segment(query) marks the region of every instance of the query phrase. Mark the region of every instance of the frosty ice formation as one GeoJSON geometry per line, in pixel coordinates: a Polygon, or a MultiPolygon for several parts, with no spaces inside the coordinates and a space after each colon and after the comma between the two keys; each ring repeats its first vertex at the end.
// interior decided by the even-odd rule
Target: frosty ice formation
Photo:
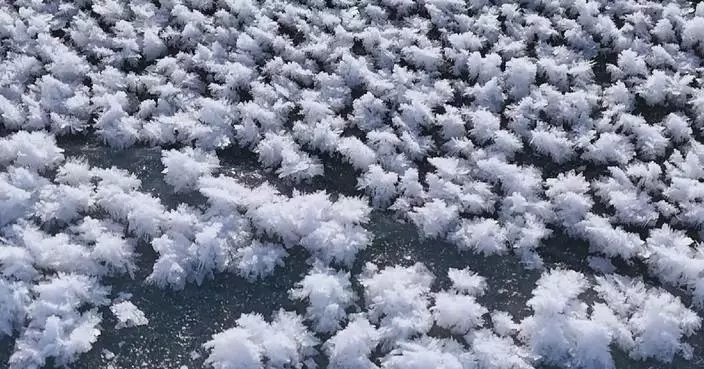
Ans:
{"type": "Polygon", "coordinates": [[[133,302],[116,302],[105,277],[136,278],[137,242],[149,244],[158,255],[145,282],[174,290],[231,272],[251,282],[278,273],[293,250],[309,255],[310,271],[290,292],[290,298],[308,306],[303,316],[283,309],[268,316],[243,313],[235,325],[204,342],[204,364],[217,369],[312,368],[324,361],[330,369],[370,368],[525,369],[547,364],[570,368],[614,368],[614,348],[637,360],[669,361],[697,355],[686,339],[700,329],[704,299],[704,250],[700,243],[704,221],[704,95],[701,58],[704,54],[704,5],[681,1],[585,0],[490,1],[486,0],[326,0],[142,0],[48,1],[20,0],[0,2],[0,336],[15,342],[9,369],[37,369],[52,361],[60,365],[73,363],[100,338],[102,317],[111,309],[125,331],[150,320],[133,302]],[[519,319],[481,304],[487,281],[466,268],[447,270],[452,286],[438,291],[435,275],[422,264],[381,266],[356,259],[374,238],[368,227],[371,211],[384,211],[414,224],[422,237],[446,240],[462,251],[478,255],[511,254],[542,274],[528,302],[532,315],[519,319]],[[79,157],[67,157],[56,139],[78,137],[127,151],[138,145],[162,146],[163,177],[175,192],[201,194],[206,204],[171,207],[141,186],[141,178],[122,169],[96,167],[79,157]],[[218,153],[233,146],[251,153],[293,191],[282,191],[275,182],[251,185],[223,171],[218,153]],[[545,264],[540,248],[557,233],[589,245],[591,274],[545,264]],[[305,186],[346,167],[358,175],[355,193],[342,195],[305,186]],[[622,276],[623,265],[642,265],[642,276],[622,276]],[[364,265],[361,274],[351,272],[356,260],[364,265]]]}

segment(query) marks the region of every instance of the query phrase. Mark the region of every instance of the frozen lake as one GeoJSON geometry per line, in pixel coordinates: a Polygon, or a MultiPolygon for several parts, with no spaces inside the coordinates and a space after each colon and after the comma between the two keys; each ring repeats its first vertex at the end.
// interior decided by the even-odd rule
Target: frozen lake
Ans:
{"type": "Polygon", "coordinates": [[[71,369],[252,369],[534,369],[704,369],[704,4],[675,0],[498,0],[302,0],[0,0],[0,369],[41,369],[64,365],[71,369]]]}

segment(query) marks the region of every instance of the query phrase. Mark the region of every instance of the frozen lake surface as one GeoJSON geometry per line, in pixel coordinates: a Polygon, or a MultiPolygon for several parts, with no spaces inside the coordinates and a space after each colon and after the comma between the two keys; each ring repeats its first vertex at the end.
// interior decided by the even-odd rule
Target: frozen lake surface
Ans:
{"type": "MultiPolygon", "coordinates": [[[[78,369],[108,368],[117,369],[157,368],[162,369],[201,368],[206,354],[201,345],[214,334],[233,326],[236,319],[243,313],[258,312],[266,316],[279,308],[304,313],[306,304],[292,302],[288,297],[288,290],[307,273],[309,268],[302,253],[289,255],[285,268],[278,268],[274,275],[252,283],[231,274],[217,274],[214,280],[207,280],[201,285],[189,284],[181,291],[162,289],[141,282],[150,272],[156,256],[150,246],[140,242],[139,271],[134,279],[122,278],[105,280],[114,290],[132,294],[132,300],[151,321],[148,325],[118,330],[114,329],[115,320],[106,309],[102,334],[92,350],[82,356],[71,368],[78,369]]],[[[467,267],[487,278],[489,288],[479,301],[489,309],[507,311],[519,319],[531,314],[525,304],[541,273],[526,270],[515,255],[485,257],[457,251],[455,246],[441,241],[424,239],[413,226],[395,219],[389,214],[374,212],[369,225],[375,236],[373,244],[358,256],[352,275],[359,273],[363,262],[371,261],[380,265],[409,265],[422,261],[437,277],[434,289],[447,288],[450,284],[444,273],[449,267],[460,268],[467,267]]],[[[93,141],[78,138],[62,140],[67,156],[83,156],[93,165],[106,167],[115,166],[126,169],[140,177],[143,190],[159,195],[166,204],[175,206],[184,201],[195,205],[203,203],[202,197],[195,193],[183,196],[174,195],[163,180],[160,148],[139,147],[128,150],[113,150],[93,141]]],[[[540,250],[547,267],[569,268],[588,274],[593,273],[586,263],[587,246],[581,241],[557,234],[540,250]]],[[[704,335],[700,333],[688,340],[694,346],[695,356],[690,362],[678,357],[671,363],[632,360],[615,348],[613,354],[617,369],[663,368],[694,369],[704,366],[704,335]]],[[[246,153],[230,151],[221,154],[224,172],[242,179],[249,184],[258,184],[265,180],[278,182],[284,192],[287,187],[272,175],[257,169],[256,158],[246,153]]],[[[354,178],[346,178],[344,167],[337,178],[325,178],[326,183],[317,184],[332,192],[354,193],[354,178]]],[[[635,276],[643,272],[624,265],[618,272],[635,276]]],[[[0,353],[0,362],[6,361],[11,347],[9,342],[0,353]]],[[[687,299],[686,295],[670,289],[674,293],[687,299]]]]}
{"type": "Polygon", "coordinates": [[[166,368],[171,369],[704,369],[704,4],[678,0],[362,0],[17,0],[0,2],[0,368],[41,369],[60,366],[76,369],[166,368]]]}

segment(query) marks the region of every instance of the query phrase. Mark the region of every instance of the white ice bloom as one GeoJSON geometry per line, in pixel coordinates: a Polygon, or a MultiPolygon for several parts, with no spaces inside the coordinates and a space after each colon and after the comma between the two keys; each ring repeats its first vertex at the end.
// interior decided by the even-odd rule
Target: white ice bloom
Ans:
{"type": "Polygon", "coordinates": [[[434,199],[431,201],[427,202],[422,206],[415,207],[408,215],[412,222],[421,230],[423,235],[430,238],[434,238],[444,236],[453,224],[457,221],[458,215],[458,209],[456,205],[448,205],[444,200],[434,199]]]}
{"type": "Polygon", "coordinates": [[[543,57],[537,61],[538,73],[545,76],[551,84],[563,89],[569,85],[569,66],[566,64],[562,64],[550,57],[543,57]]]}
{"type": "Polygon", "coordinates": [[[691,137],[692,133],[692,129],[688,118],[679,114],[673,113],[668,114],[663,122],[669,136],[673,138],[676,141],[683,141],[687,140],[691,137]]]}
{"type": "Polygon", "coordinates": [[[257,146],[256,151],[259,155],[259,160],[265,168],[270,168],[279,167],[276,171],[281,178],[289,178],[295,181],[312,178],[323,174],[323,167],[317,158],[313,157],[302,151],[289,134],[278,134],[271,132],[267,132],[264,137],[257,146]]]}
{"type": "Polygon", "coordinates": [[[153,27],[151,28],[145,29],[143,34],[142,49],[145,60],[152,60],[156,59],[164,54],[167,48],[163,41],[159,36],[157,27],[153,27]]]}
{"type": "Polygon", "coordinates": [[[644,76],[648,76],[648,69],[646,64],[644,58],[632,49],[622,50],[618,56],[617,63],[620,72],[627,76],[639,75],[644,76]]]}
{"type": "Polygon", "coordinates": [[[254,240],[251,245],[238,249],[234,257],[235,261],[235,267],[239,275],[249,280],[254,280],[271,275],[277,266],[284,266],[284,258],[289,255],[282,246],[270,243],[264,243],[254,240]]]}
{"type": "Polygon", "coordinates": [[[162,236],[151,241],[151,245],[153,249],[161,255],[155,262],[152,268],[152,273],[147,277],[147,281],[157,284],[159,286],[171,286],[176,289],[183,289],[186,283],[191,270],[188,268],[188,264],[192,258],[187,250],[192,242],[184,237],[180,237],[173,239],[164,234],[162,236]],[[182,257],[185,255],[190,256],[189,260],[182,257]]]}
{"type": "Polygon", "coordinates": [[[93,170],[88,163],[84,160],[73,158],[69,158],[58,168],[55,180],[59,183],[74,186],[89,184],[94,176],[93,170]]]}
{"type": "Polygon", "coordinates": [[[37,369],[43,366],[48,358],[53,357],[57,364],[64,365],[74,362],[80,354],[88,352],[100,334],[99,325],[101,318],[96,309],[85,310],[85,306],[94,307],[109,304],[108,290],[98,284],[97,280],[82,275],[60,274],[57,277],[37,285],[33,289],[37,297],[28,307],[28,324],[17,340],[17,348],[9,360],[9,369],[37,369]]]}
{"type": "MultiPolygon", "coordinates": [[[[483,57],[480,52],[474,50],[467,58],[467,67],[470,78],[477,78],[477,83],[484,83],[495,77],[499,76],[501,72],[501,56],[495,53],[490,53],[483,57]]],[[[454,35],[457,42],[462,42],[458,35],[454,35]]]]}
{"type": "Polygon", "coordinates": [[[562,163],[571,159],[573,155],[573,144],[569,139],[565,131],[551,127],[547,129],[537,129],[531,132],[531,138],[530,143],[537,151],[550,157],[556,163],[562,163]]]}
{"type": "Polygon", "coordinates": [[[447,139],[454,138],[459,138],[465,136],[466,132],[464,119],[461,113],[461,110],[449,105],[445,105],[444,108],[446,112],[437,116],[437,124],[441,129],[443,138],[447,139]]]}
{"type": "Polygon", "coordinates": [[[312,159],[308,154],[298,151],[289,151],[287,150],[282,152],[282,160],[281,167],[276,171],[280,178],[289,178],[295,181],[309,180],[314,177],[322,175],[324,171],[323,166],[318,159],[314,157],[312,159]]]}
{"type": "Polygon", "coordinates": [[[454,334],[466,334],[469,330],[484,325],[483,315],[488,313],[488,310],[477,302],[475,298],[476,297],[443,291],[435,294],[434,297],[435,302],[431,309],[435,321],[438,326],[449,330],[454,334]]]}
{"type": "Polygon", "coordinates": [[[41,131],[33,132],[20,131],[12,135],[0,139],[0,164],[13,163],[15,166],[24,167],[31,170],[39,171],[52,168],[64,160],[63,149],[57,146],[55,138],[53,136],[41,131]]]}
{"type": "Polygon", "coordinates": [[[626,174],[621,169],[614,167],[608,168],[612,176],[594,183],[596,194],[614,208],[615,213],[613,218],[615,222],[629,224],[639,226],[645,226],[654,224],[658,220],[659,215],[647,192],[638,190],[634,184],[628,179],[626,174]]]}
{"type": "Polygon", "coordinates": [[[251,210],[248,214],[256,228],[262,232],[280,239],[286,246],[301,245],[321,260],[328,263],[337,261],[343,264],[351,264],[357,252],[367,247],[371,240],[369,232],[360,226],[367,222],[370,209],[359,199],[340,197],[340,204],[331,202],[328,194],[321,192],[309,194],[300,194],[296,193],[289,199],[266,203],[251,210]]]}
{"type": "Polygon", "coordinates": [[[1,95],[0,96],[0,115],[1,121],[5,127],[12,129],[17,129],[21,128],[25,120],[25,114],[21,109],[16,106],[14,102],[1,95]]]}
{"type": "Polygon", "coordinates": [[[609,223],[607,218],[589,213],[585,219],[576,225],[579,231],[582,235],[589,243],[590,247],[594,250],[602,253],[610,257],[614,257],[619,256],[626,260],[636,256],[643,251],[644,242],[637,234],[626,231],[620,227],[615,227],[609,223]]]}
{"type": "Polygon", "coordinates": [[[94,168],[94,175],[99,178],[101,182],[100,185],[115,186],[122,191],[135,190],[141,186],[141,180],[135,175],[126,171],[113,166],[110,168],[94,168]]]}
{"type": "Polygon", "coordinates": [[[501,254],[507,252],[507,235],[505,230],[495,219],[481,218],[474,220],[463,220],[457,229],[448,236],[457,245],[460,250],[469,250],[486,255],[497,254],[501,254]]]}
{"type": "MultiPolygon", "coordinates": [[[[12,336],[17,328],[22,324],[25,318],[30,299],[29,291],[26,284],[19,282],[10,282],[3,278],[0,281],[0,317],[0,337],[5,336],[12,336]]],[[[2,257],[2,251],[0,251],[0,261],[5,262],[2,257]]]]}
{"type": "Polygon", "coordinates": [[[420,48],[417,46],[410,46],[404,48],[401,53],[411,64],[429,71],[434,71],[440,66],[442,59],[442,53],[440,48],[420,48]]]}
{"type": "Polygon", "coordinates": [[[487,287],[487,283],[485,278],[473,272],[468,268],[461,269],[449,268],[448,271],[448,276],[452,283],[453,289],[466,294],[479,296],[484,294],[487,287]]]}
{"type": "Polygon", "coordinates": [[[500,78],[497,76],[482,84],[478,84],[472,87],[471,91],[478,106],[483,107],[494,113],[498,113],[500,111],[506,97],[501,85],[500,78]]]}
{"type": "Polygon", "coordinates": [[[654,159],[663,155],[669,146],[670,144],[669,140],[663,135],[664,127],[657,125],[640,124],[632,128],[632,130],[636,137],[636,146],[644,158],[649,159],[654,159]]]}
{"type": "Polygon", "coordinates": [[[114,23],[123,17],[126,10],[123,5],[116,1],[112,0],[104,0],[96,2],[93,6],[92,9],[103,18],[106,22],[110,23],[114,23]]]}
{"type": "Polygon", "coordinates": [[[383,126],[385,117],[388,112],[388,109],[382,100],[378,99],[372,93],[368,92],[353,102],[353,120],[360,129],[367,131],[378,127],[383,126]]]}
{"type": "Polygon", "coordinates": [[[513,248],[520,253],[529,252],[541,246],[543,240],[549,238],[553,231],[547,227],[547,223],[555,219],[551,204],[546,201],[531,201],[518,194],[512,196],[505,198],[501,208],[500,218],[505,224],[505,228],[509,244],[513,245],[513,248]]]}
{"type": "Polygon", "coordinates": [[[670,79],[664,71],[659,70],[655,70],[648,77],[638,93],[645,101],[649,105],[656,105],[665,103],[668,93],[670,83],[670,79]]]}
{"type": "Polygon", "coordinates": [[[372,164],[376,163],[377,158],[377,154],[362,141],[355,137],[343,137],[340,141],[336,149],[342,154],[346,161],[350,162],[355,168],[362,170],[369,168],[372,164]]]}
{"type": "Polygon", "coordinates": [[[306,311],[306,318],[313,321],[313,327],[316,332],[329,333],[336,332],[340,327],[340,323],[346,319],[346,309],[354,304],[355,297],[349,277],[349,272],[335,271],[329,268],[317,265],[303,279],[297,283],[295,288],[289,291],[291,298],[299,300],[307,300],[309,304],[306,311]]]}
{"type": "Polygon", "coordinates": [[[452,340],[425,337],[412,342],[402,343],[399,348],[394,350],[382,360],[382,368],[387,369],[422,369],[426,368],[449,369],[462,369],[470,367],[474,364],[474,358],[469,352],[465,351],[459,343],[452,340]]]}
{"type": "Polygon", "coordinates": [[[595,289],[604,300],[608,306],[631,332],[632,339],[623,341],[627,346],[620,344],[621,348],[628,351],[630,356],[636,359],[654,358],[662,361],[671,362],[675,354],[681,353],[685,358],[691,356],[692,348],[680,340],[691,335],[701,327],[701,318],[693,311],[689,309],[678,298],[659,288],[647,288],[642,281],[618,275],[611,275],[604,277],[597,277],[598,285],[595,289]]]}
{"type": "Polygon", "coordinates": [[[409,338],[419,333],[425,333],[432,327],[433,319],[429,307],[430,287],[434,277],[423,264],[417,263],[409,267],[394,266],[385,268],[380,270],[375,264],[366,263],[360,282],[364,289],[364,300],[368,309],[370,321],[379,325],[382,341],[385,347],[392,347],[395,342],[409,338]]]}
{"type": "Polygon", "coordinates": [[[502,337],[510,336],[516,331],[517,331],[520,326],[514,322],[513,317],[509,313],[502,311],[495,311],[491,313],[491,319],[493,331],[502,337]]]}
{"type": "Polygon", "coordinates": [[[507,162],[501,157],[493,156],[486,159],[477,160],[477,166],[483,178],[494,183],[499,182],[503,191],[507,194],[519,193],[527,197],[533,197],[542,186],[541,172],[536,167],[530,166],[521,166],[507,162]]]}
{"type": "Polygon", "coordinates": [[[473,127],[470,131],[470,134],[478,143],[483,144],[490,140],[494,137],[495,132],[499,130],[500,126],[500,122],[498,117],[492,113],[486,110],[477,110],[471,114],[473,127]]]}
{"type": "Polygon", "coordinates": [[[69,229],[76,233],[76,238],[93,246],[90,252],[91,257],[99,263],[107,267],[107,273],[112,272],[118,274],[129,274],[131,278],[136,269],[135,262],[135,246],[133,240],[124,238],[122,234],[123,227],[118,224],[107,221],[99,220],[90,217],[86,217],[78,224],[69,229]]]}
{"type": "Polygon", "coordinates": [[[214,210],[208,219],[203,219],[199,211],[182,204],[176,209],[165,214],[162,225],[163,233],[159,237],[151,239],[151,247],[159,254],[153,265],[151,274],[146,278],[147,282],[154,283],[161,287],[168,286],[182,290],[187,282],[195,282],[201,284],[205,278],[210,278],[216,273],[228,271],[236,271],[235,260],[235,251],[249,243],[251,239],[251,233],[248,220],[237,213],[231,213],[226,216],[220,216],[214,210]]]}
{"type": "Polygon", "coordinates": [[[118,322],[117,321],[116,329],[147,325],[149,321],[141,310],[130,301],[121,301],[123,302],[116,303],[110,306],[110,310],[115,316],[118,322]]]}
{"type": "Polygon", "coordinates": [[[537,283],[537,287],[533,291],[533,296],[528,303],[534,310],[550,315],[563,313],[578,306],[573,306],[575,300],[581,293],[585,291],[588,285],[585,276],[575,271],[557,269],[544,273],[537,283]]]}
{"type": "Polygon", "coordinates": [[[516,99],[519,99],[529,94],[531,87],[535,80],[537,71],[537,67],[532,61],[527,58],[515,58],[508,61],[506,64],[505,80],[509,90],[508,91],[510,96],[516,99]]]}
{"type": "Polygon", "coordinates": [[[403,196],[412,198],[420,200],[426,196],[423,186],[419,180],[419,175],[418,170],[413,168],[409,168],[400,176],[398,186],[399,190],[401,191],[403,196]]]}
{"type": "MultiPolygon", "coordinates": [[[[233,114],[230,108],[223,99],[204,98],[199,99],[199,106],[197,114],[201,124],[197,126],[192,135],[200,147],[206,150],[224,148],[233,143],[233,114]]],[[[243,75],[248,74],[244,70],[243,75]]]]}
{"type": "Polygon", "coordinates": [[[309,147],[324,152],[335,152],[340,139],[341,130],[345,122],[338,118],[326,118],[322,121],[307,125],[301,122],[294,123],[292,130],[295,139],[309,147]]]}
{"type": "Polygon", "coordinates": [[[663,173],[663,168],[658,164],[652,161],[647,163],[635,163],[630,165],[625,168],[625,172],[639,188],[643,188],[649,192],[653,192],[661,190],[664,186],[660,178],[663,173]]]}
{"type": "Polygon", "coordinates": [[[672,229],[669,225],[665,224],[660,228],[652,229],[646,241],[646,249],[649,255],[646,261],[651,271],[663,281],[675,285],[684,286],[693,291],[693,302],[698,306],[704,306],[704,292],[702,288],[704,281],[704,255],[700,244],[694,245],[694,241],[682,231],[672,229]]]}
{"type": "MultiPolygon", "coordinates": [[[[396,155],[399,148],[404,145],[404,141],[399,138],[396,134],[388,130],[373,130],[366,133],[367,146],[372,149],[371,153],[374,153],[375,157],[378,155],[380,160],[388,159],[396,155]]],[[[369,157],[369,154],[364,155],[369,157]]]]}
{"type": "Polygon", "coordinates": [[[493,142],[490,148],[495,150],[502,154],[508,158],[513,158],[517,153],[521,152],[524,146],[519,136],[512,132],[504,129],[500,129],[494,133],[493,142]]]}
{"type": "Polygon", "coordinates": [[[217,369],[224,369],[239,368],[243,369],[268,368],[274,369],[287,367],[296,368],[311,367],[313,356],[317,354],[316,346],[319,342],[304,326],[301,318],[294,313],[280,310],[274,316],[270,323],[266,322],[260,314],[244,314],[237,319],[235,327],[213,335],[211,340],[202,345],[210,352],[205,363],[217,369]]]}
{"type": "Polygon", "coordinates": [[[57,222],[60,224],[65,224],[79,217],[79,215],[88,211],[92,207],[94,202],[92,186],[86,185],[75,186],[59,185],[57,186],[46,186],[41,189],[39,193],[39,199],[35,206],[35,214],[45,223],[57,222]]]}
{"type": "Polygon", "coordinates": [[[369,166],[366,172],[359,178],[357,187],[364,190],[371,196],[374,206],[382,208],[389,204],[389,203],[396,194],[396,185],[398,181],[398,175],[395,173],[386,171],[379,165],[374,164],[369,166]]]}
{"type": "Polygon", "coordinates": [[[34,257],[28,249],[18,246],[11,246],[3,244],[0,248],[0,271],[3,277],[16,279],[22,281],[30,281],[40,274],[34,267],[34,257]]]}
{"type": "Polygon", "coordinates": [[[59,233],[52,236],[31,225],[21,226],[18,224],[13,227],[18,236],[21,245],[28,249],[33,258],[35,265],[40,268],[69,273],[73,272],[94,275],[98,273],[100,269],[98,262],[92,258],[90,249],[85,245],[72,241],[66,233],[59,233]]]}
{"type": "Polygon", "coordinates": [[[164,175],[165,182],[174,187],[175,192],[181,192],[193,189],[200,177],[210,175],[213,171],[219,167],[219,161],[216,155],[202,150],[187,147],[180,150],[166,150],[162,151],[162,162],[165,168],[162,172],[164,175]]]}
{"type": "MultiPolygon", "coordinates": [[[[212,278],[217,273],[236,270],[235,250],[242,247],[251,240],[251,232],[247,220],[235,214],[224,217],[216,216],[205,222],[194,221],[192,229],[188,229],[186,225],[181,225],[185,229],[172,228],[159,238],[152,241],[152,247],[160,254],[148,279],[160,285],[169,284],[178,289],[183,287],[186,282],[195,282],[200,285],[206,278],[212,278]]],[[[257,259],[247,261],[254,264],[250,267],[263,269],[272,268],[275,264],[275,260],[261,260],[261,264],[256,264],[257,259]]],[[[176,209],[188,215],[189,210],[176,209]]]]}
{"type": "Polygon", "coordinates": [[[634,94],[630,91],[623,81],[619,81],[604,89],[604,97],[606,106],[617,106],[632,107],[635,98],[634,94]]]}
{"type": "Polygon", "coordinates": [[[545,193],[552,203],[555,209],[557,219],[565,226],[568,232],[573,233],[577,231],[574,227],[586,217],[594,203],[591,197],[587,193],[590,188],[590,184],[586,180],[583,174],[571,171],[566,173],[561,173],[555,178],[548,178],[545,182],[547,188],[545,193]]]}
{"type": "Polygon", "coordinates": [[[675,38],[675,32],[672,24],[669,19],[664,18],[657,21],[657,22],[651,31],[652,34],[657,37],[660,41],[664,42],[671,41],[675,38]]]}
{"type": "Polygon", "coordinates": [[[273,186],[266,182],[255,188],[249,188],[245,186],[236,179],[228,176],[220,175],[216,177],[202,177],[198,183],[199,192],[205,196],[211,209],[216,210],[225,214],[250,208],[256,208],[266,203],[277,202],[280,196],[277,190],[273,186]]]}
{"type": "Polygon", "coordinates": [[[339,195],[334,202],[332,202],[329,209],[331,217],[338,222],[343,223],[347,223],[364,224],[368,222],[372,209],[362,198],[339,195]]]}
{"type": "MultiPolygon", "coordinates": [[[[123,205],[126,209],[126,220],[128,224],[128,229],[137,236],[143,238],[147,238],[156,237],[161,231],[165,217],[165,208],[158,198],[142,192],[133,191],[133,192],[126,194],[124,198],[127,202],[123,205]]],[[[108,198],[100,199],[100,190],[98,194],[99,199],[98,204],[104,208],[108,207],[108,198]]]]}
{"type": "Polygon", "coordinates": [[[423,135],[418,135],[407,130],[398,137],[401,139],[401,149],[405,155],[406,155],[411,159],[418,160],[428,156],[429,152],[433,150],[435,145],[433,141],[430,137],[423,135]]]}
{"type": "Polygon", "coordinates": [[[453,33],[448,36],[448,40],[451,46],[455,49],[464,50],[462,49],[473,50],[477,50],[481,48],[483,42],[482,38],[478,36],[471,32],[464,32],[462,33],[453,33]]]}
{"type": "Polygon", "coordinates": [[[236,327],[212,336],[212,340],[207,342],[204,347],[212,351],[205,362],[216,369],[255,369],[262,368],[262,348],[252,341],[252,333],[242,328],[236,327]]]}
{"type": "Polygon", "coordinates": [[[482,181],[474,181],[460,180],[454,181],[442,178],[433,173],[427,173],[425,179],[429,188],[423,197],[433,199],[432,201],[441,200],[448,204],[452,204],[457,207],[460,212],[465,212],[473,214],[480,214],[487,211],[492,211],[495,204],[496,196],[492,191],[491,185],[482,181]]]}
{"type": "Polygon", "coordinates": [[[48,184],[47,180],[33,172],[23,168],[8,167],[6,172],[0,172],[0,226],[4,226],[13,222],[30,214],[33,207],[37,201],[37,197],[35,194],[37,190],[48,184]]]}
{"type": "Polygon", "coordinates": [[[682,31],[682,45],[686,47],[690,47],[697,46],[701,49],[702,45],[704,42],[704,17],[696,16],[686,21],[686,22],[682,31]]]}
{"type": "Polygon", "coordinates": [[[606,132],[601,134],[597,140],[594,143],[590,144],[587,150],[582,156],[583,159],[594,161],[598,163],[614,163],[623,165],[629,162],[635,154],[633,145],[623,135],[609,132],[606,132]]]}
{"type": "Polygon", "coordinates": [[[459,138],[452,138],[445,143],[441,148],[448,154],[454,156],[469,156],[474,149],[474,144],[469,138],[465,137],[459,138]]]}
{"type": "MultiPolygon", "coordinates": [[[[126,96],[123,94],[117,93],[113,95],[107,94],[101,99],[97,103],[98,118],[95,125],[97,134],[108,144],[113,147],[120,148],[126,148],[132,146],[138,139],[142,133],[142,122],[137,118],[130,116],[125,112],[124,107],[126,96]]],[[[164,136],[160,132],[158,136],[164,136]]],[[[163,140],[163,137],[157,137],[163,140]]]]}
{"type": "Polygon", "coordinates": [[[494,334],[489,329],[483,329],[471,333],[465,336],[465,340],[471,344],[473,354],[476,361],[480,368],[505,369],[534,369],[532,363],[535,359],[535,355],[533,355],[523,347],[515,344],[513,339],[509,337],[500,337],[494,334]]]}
{"type": "Polygon", "coordinates": [[[465,166],[464,162],[457,158],[439,157],[433,157],[427,159],[429,163],[435,167],[437,173],[440,177],[452,180],[461,178],[467,175],[468,170],[465,166]]]}
{"type": "Polygon", "coordinates": [[[18,348],[9,359],[9,368],[37,369],[43,366],[47,358],[54,357],[57,364],[64,365],[74,362],[80,354],[88,352],[97,340],[100,333],[98,326],[101,319],[96,310],[90,310],[80,315],[76,314],[65,321],[56,315],[46,316],[44,324],[29,328],[17,341],[18,348]]]}
{"type": "Polygon", "coordinates": [[[542,361],[567,368],[574,366],[588,368],[613,368],[614,364],[610,352],[611,333],[606,327],[587,315],[587,306],[577,298],[589,287],[586,278],[578,272],[565,270],[552,270],[542,275],[528,304],[536,314],[526,318],[520,324],[520,338],[528,344],[533,354],[542,357],[542,361]]]}
{"type": "Polygon", "coordinates": [[[336,334],[326,341],[323,347],[329,358],[329,369],[375,369],[379,368],[369,359],[378,344],[380,339],[380,335],[377,329],[363,316],[354,316],[345,328],[341,329],[336,334]]]}

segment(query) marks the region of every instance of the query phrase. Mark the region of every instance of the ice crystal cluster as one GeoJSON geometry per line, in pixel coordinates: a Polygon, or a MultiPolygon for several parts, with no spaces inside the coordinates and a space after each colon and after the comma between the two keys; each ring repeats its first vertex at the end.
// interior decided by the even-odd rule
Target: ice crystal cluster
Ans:
{"type": "Polygon", "coordinates": [[[302,0],[16,0],[0,2],[0,338],[14,347],[5,368],[30,369],[76,363],[114,323],[121,332],[141,329],[151,318],[113,284],[144,284],[175,291],[230,273],[253,285],[285,273],[287,259],[304,254],[310,270],[287,292],[294,309],[244,313],[203,343],[201,365],[218,369],[296,368],[365,369],[527,369],[545,366],[592,369],[615,368],[614,355],[666,363],[701,356],[690,342],[700,327],[704,305],[704,49],[704,5],[684,1],[618,0],[302,0]],[[527,271],[538,275],[523,317],[487,303],[484,293],[502,283],[463,267],[433,273],[421,259],[390,265],[360,257],[375,244],[370,222],[376,212],[414,226],[422,240],[437,240],[475,258],[516,257],[527,271]],[[162,151],[158,174],[169,187],[169,194],[150,192],[139,176],[122,168],[97,165],[64,149],[69,140],[82,140],[121,150],[158,146],[162,151]],[[232,149],[251,154],[271,180],[253,184],[229,170],[222,157],[232,149]],[[545,260],[546,244],[557,239],[563,251],[582,250],[588,266],[579,270],[557,260],[545,260]],[[346,192],[336,191],[334,183],[344,171],[357,177],[346,192]],[[165,195],[182,200],[174,206],[163,201],[165,195]]]}

